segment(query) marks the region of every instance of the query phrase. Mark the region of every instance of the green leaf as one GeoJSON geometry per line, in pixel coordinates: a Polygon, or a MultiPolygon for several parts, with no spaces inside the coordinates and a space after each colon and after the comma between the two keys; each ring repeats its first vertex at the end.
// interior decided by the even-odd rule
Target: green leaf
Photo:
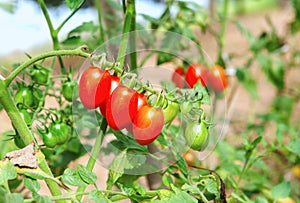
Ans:
{"type": "Polygon", "coordinates": [[[257,197],[254,199],[254,203],[268,203],[268,200],[266,198],[262,197],[257,197]]]}
{"type": "Polygon", "coordinates": [[[121,153],[116,156],[111,164],[109,172],[109,176],[107,180],[107,184],[110,189],[116,181],[121,177],[124,172],[125,165],[127,161],[126,158],[126,153],[127,152],[123,151],[121,153]]]}
{"type": "Polygon", "coordinates": [[[71,10],[76,8],[80,5],[83,0],[65,0],[66,5],[70,8],[68,9],[72,9],[71,10]]]}
{"type": "Polygon", "coordinates": [[[203,104],[207,104],[210,105],[211,103],[210,95],[209,94],[207,90],[202,86],[200,81],[198,79],[198,81],[195,86],[190,90],[194,90],[195,91],[191,93],[193,94],[197,93],[196,94],[194,98],[195,99],[201,99],[201,103],[203,104]]]}
{"type": "Polygon", "coordinates": [[[63,41],[62,42],[63,45],[68,46],[76,46],[82,44],[82,41],[80,36],[73,36],[69,37],[63,41]]]}
{"type": "Polygon", "coordinates": [[[123,147],[128,149],[135,150],[142,152],[143,154],[147,154],[149,153],[147,149],[147,147],[143,146],[138,144],[132,136],[127,136],[122,133],[123,132],[117,131],[112,131],[112,132],[115,136],[117,139],[117,140],[122,142],[123,147]]]}
{"type": "Polygon", "coordinates": [[[152,17],[150,15],[144,14],[138,14],[141,16],[146,20],[153,24],[158,25],[160,24],[160,20],[152,17]]]}
{"type": "Polygon", "coordinates": [[[83,165],[78,164],[76,165],[76,169],[77,169],[79,174],[83,181],[84,181],[89,184],[95,184],[95,183],[97,179],[97,175],[91,171],[88,171],[83,165]]]}
{"type": "Polygon", "coordinates": [[[28,189],[33,193],[37,193],[40,189],[40,185],[37,180],[32,179],[28,178],[24,178],[24,184],[27,189],[28,189]]]}
{"type": "Polygon", "coordinates": [[[68,35],[70,36],[71,35],[75,33],[89,32],[93,33],[97,31],[98,27],[99,26],[95,26],[93,22],[94,21],[90,21],[88,22],[83,22],[82,25],[79,26],[70,31],[68,35]]]}
{"type": "Polygon", "coordinates": [[[21,194],[19,193],[8,193],[5,195],[4,202],[5,203],[23,203],[24,201],[24,200],[21,194]]]}
{"type": "Polygon", "coordinates": [[[13,13],[15,12],[16,6],[16,1],[10,1],[12,2],[6,1],[8,2],[0,2],[0,9],[1,9],[12,14],[13,13]]]}
{"type": "Polygon", "coordinates": [[[243,86],[249,93],[252,97],[254,99],[258,99],[259,96],[258,96],[256,83],[251,74],[247,68],[239,68],[237,69],[236,70],[236,75],[238,79],[242,84],[243,86]]]}
{"type": "Polygon", "coordinates": [[[300,140],[291,140],[286,147],[290,152],[294,153],[298,156],[300,156],[300,140]]]}
{"type": "Polygon", "coordinates": [[[67,168],[64,172],[64,174],[63,174],[61,179],[64,183],[75,186],[85,186],[83,187],[87,186],[87,185],[81,178],[79,174],[75,169],[71,168],[67,168]]]}
{"type": "Polygon", "coordinates": [[[5,160],[3,163],[1,160],[0,165],[0,185],[9,180],[12,180],[16,178],[17,176],[17,172],[14,166],[9,160],[5,160]]]}
{"type": "Polygon", "coordinates": [[[275,199],[281,198],[285,198],[288,197],[291,191],[291,186],[289,181],[285,181],[273,187],[272,192],[272,197],[275,199]]]}
{"type": "Polygon", "coordinates": [[[94,190],[90,192],[89,195],[89,200],[95,200],[92,202],[99,203],[111,203],[111,201],[103,196],[103,195],[100,191],[94,190]]]}
{"type": "Polygon", "coordinates": [[[36,199],[35,200],[39,203],[53,203],[53,201],[49,198],[51,197],[45,196],[38,196],[34,198],[36,199]]]}
{"type": "Polygon", "coordinates": [[[207,191],[215,195],[216,196],[220,196],[219,194],[219,190],[217,186],[217,184],[214,180],[210,179],[207,181],[206,187],[207,191]]]}
{"type": "Polygon", "coordinates": [[[170,187],[170,184],[173,184],[173,181],[171,176],[165,173],[162,177],[162,181],[163,185],[167,186],[165,187],[170,187]]]}

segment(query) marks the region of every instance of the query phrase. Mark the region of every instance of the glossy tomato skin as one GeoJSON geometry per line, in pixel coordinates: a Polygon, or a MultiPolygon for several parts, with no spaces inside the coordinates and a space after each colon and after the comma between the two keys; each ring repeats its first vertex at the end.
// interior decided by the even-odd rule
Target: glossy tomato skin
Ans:
{"type": "Polygon", "coordinates": [[[31,89],[27,87],[21,87],[16,93],[14,98],[15,98],[16,103],[18,104],[22,104],[24,107],[28,108],[33,106],[34,102],[34,98],[33,93],[31,89]]]}
{"type": "Polygon", "coordinates": [[[110,96],[115,89],[120,85],[120,77],[116,76],[111,76],[111,87],[109,93],[109,95],[105,101],[99,106],[101,114],[104,116],[102,117],[106,117],[106,109],[107,101],[110,96]]]}
{"type": "Polygon", "coordinates": [[[62,86],[62,93],[64,97],[67,101],[71,102],[73,98],[73,92],[77,84],[76,83],[74,80],[68,80],[64,82],[62,86]]]}
{"type": "Polygon", "coordinates": [[[164,117],[163,112],[161,109],[147,105],[145,105],[141,107],[137,113],[137,115],[134,119],[133,126],[133,134],[135,139],[139,144],[143,145],[147,145],[151,143],[157,138],[161,131],[164,125],[164,117]]]}
{"type": "Polygon", "coordinates": [[[34,69],[30,72],[30,75],[33,81],[38,84],[43,85],[47,84],[48,80],[49,73],[46,69],[35,66],[34,65],[34,69]]]}
{"type": "Polygon", "coordinates": [[[210,88],[216,92],[220,93],[220,92],[224,91],[224,90],[227,86],[227,77],[225,71],[221,66],[217,65],[215,65],[215,66],[209,69],[208,76],[208,81],[210,88]]]}
{"type": "MultiPolygon", "coordinates": [[[[116,130],[120,130],[124,128],[129,125],[130,125],[131,121],[130,115],[129,112],[129,108],[131,99],[134,95],[136,91],[133,90],[125,86],[121,85],[119,85],[112,93],[109,97],[107,101],[106,108],[106,117],[108,124],[112,129],[116,130]]],[[[132,105],[137,105],[137,99],[135,104],[132,105]]]]}
{"type": "Polygon", "coordinates": [[[167,124],[171,123],[175,118],[177,115],[179,111],[179,104],[175,102],[170,101],[169,100],[168,105],[164,110],[163,108],[164,118],[164,123],[167,124]]]}
{"type": "Polygon", "coordinates": [[[99,69],[101,68],[90,66],[85,70],[81,76],[79,83],[79,93],[80,99],[83,105],[88,109],[94,109],[101,105],[109,95],[109,91],[111,86],[111,77],[108,71],[104,70],[99,69]]]}
{"type": "Polygon", "coordinates": [[[133,134],[133,125],[134,119],[137,115],[137,113],[141,107],[147,105],[147,98],[145,94],[136,92],[135,93],[131,99],[130,101],[129,108],[129,114],[131,119],[131,123],[125,128],[132,134],[133,134]]]}
{"type": "Polygon", "coordinates": [[[54,148],[58,143],[57,144],[57,139],[55,135],[54,135],[50,132],[46,132],[48,133],[44,133],[42,136],[43,141],[45,146],[49,148],[54,148]]]}
{"type": "Polygon", "coordinates": [[[172,75],[172,80],[171,78],[172,82],[177,86],[175,87],[182,88],[183,88],[185,84],[185,80],[184,75],[185,77],[185,72],[183,68],[181,67],[179,67],[175,69],[172,75]]]}
{"type": "Polygon", "coordinates": [[[192,64],[188,67],[186,75],[186,81],[190,88],[193,88],[194,86],[198,81],[199,80],[204,88],[205,86],[206,88],[207,78],[207,71],[208,71],[204,65],[202,64],[192,64]]]}
{"type": "Polygon", "coordinates": [[[52,123],[49,128],[50,131],[53,136],[56,137],[57,140],[56,141],[59,145],[63,144],[68,141],[68,140],[70,137],[70,130],[71,132],[70,126],[64,123],[52,123]]]}
{"type": "Polygon", "coordinates": [[[185,133],[185,138],[187,142],[188,146],[192,147],[190,148],[197,151],[201,151],[205,149],[208,143],[208,130],[206,124],[203,122],[198,123],[196,122],[191,122],[186,126],[185,133]]]}

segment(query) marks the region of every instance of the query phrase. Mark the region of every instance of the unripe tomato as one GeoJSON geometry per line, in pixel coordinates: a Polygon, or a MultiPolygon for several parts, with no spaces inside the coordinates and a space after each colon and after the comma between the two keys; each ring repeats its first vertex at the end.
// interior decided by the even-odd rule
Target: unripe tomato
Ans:
{"type": "Polygon", "coordinates": [[[183,113],[181,114],[186,114],[190,112],[193,106],[191,102],[188,101],[184,101],[184,102],[180,104],[180,111],[183,113]]]}
{"type": "Polygon", "coordinates": [[[49,73],[46,69],[35,66],[34,67],[34,68],[30,73],[31,78],[34,82],[38,84],[43,85],[47,84],[49,75],[49,73]]]}
{"type": "Polygon", "coordinates": [[[185,73],[183,68],[182,67],[178,67],[178,69],[177,67],[173,73],[172,78],[172,82],[175,83],[176,87],[181,88],[183,88],[185,83],[185,78],[184,80],[185,73]]]}
{"type": "Polygon", "coordinates": [[[120,78],[117,76],[111,76],[111,85],[108,98],[99,106],[101,114],[104,116],[102,117],[106,117],[106,109],[107,101],[110,96],[115,89],[119,86],[120,82],[120,78]]]}
{"type": "Polygon", "coordinates": [[[163,109],[164,117],[164,123],[167,124],[171,123],[177,115],[179,111],[179,104],[176,102],[168,101],[168,105],[167,108],[163,109]]]}
{"type": "Polygon", "coordinates": [[[30,115],[27,111],[26,109],[20,109],[19,111],[22,118],[25,122],[27,126],[30,126],[32,121],[32,119],[30,115]]]}
{"type": "Polygon", "coordinates": [[[43,133],[42,136],[43,142],[46,147],[53,148],[58,144],[57,141],[58,141],[55,135],[54,135],[49,131],[50,132],[43,133]]]}
{"type": "MultiPolygon", "coordinates": [[[[119,85],[112,93],[109,97],[107,101],[106,110],[106,117],[108,124],[112,129],[116,130],[120,130],[124,128],[129,125],[130,125],[131,121],[130,115],[129,112],[129,108],[131,99],[134,95],[136,91],[133,90],[125,86],[121,85],[119,85]]],[[[132,105],[137,105],[137,99],[135,104],[132,105]]]]}
{"type": "Polygon", "coordinates": [[[73,98],[73,93],[75,86],[76,88],[77,83],[73,80],[67,80],[63,83],[62,88],[62,93],[64,97],[67,101],[71,102],[73,98]]]}
{"type": "Polygon", "coordinates": [[[208,130],[206,124],[203,122],[198,123],[196,122],[191,122],[186,126],[185,133],[185,138],[187,143],[190,147],[192,149],[197,151],[201,151],[204,150],[208,143],[208,130]]]}
{"type": "Polygon", "coordinates": [[[100,69],[101,68],[91,66],[85,70],[81,76],[79,83],[79,93],[80,99],[83,105],[88,109],[94,109],[98,107],[108,98],[111,85],[111,77],[108,71],[100,69]]]}
{"type": "Polygon", "coordinates": [[[21,87],[17,92],[15,95],[15,98],[16,104],[23,104],[23,106],[28,108],[33,106],[34,101],[33,94],[30,88],[26,87],[21,87]]]}
{"type": "Polygon", "coordinates": [[[160,109],[152,106],[146,105],[145,105],[141,107],[137,113],[137,115],[134,119],[133,126],[133,134],[135,139],[139,144],[143,145],[147,145],[151,143],[157,138],[160,133],[162,129],[164,124],[164,120],[163,111],[160,109]]]}
{"type": "Polygon", "coordinates": [[[227,86],[227,77],[225,71],[221,66],[217,65],[215,65],[215,66],[209,69],[208,76],[207,75],[209,85],[214,91],[219,93],[223,91],[227,86]]]}
{"type": "Polygon", "coordinates": [[[68,141],[68,140],[70,137],[70,133],[71,129],[70,128],[67,124],[63,123],[51,123],[49,130],[51,133],[56,139],[57,144],[59,145],[63,144],[68,141]]]}
{"type": "Polygon", "coordinates": [[[195,84],[199,81],[200,81],[203,87],[206,87],[207,77],[207,71],[206,67],[202,64],[192,64],[188,67],[186,75],[186,80],[190,88],[193,88],[195,84]]]}

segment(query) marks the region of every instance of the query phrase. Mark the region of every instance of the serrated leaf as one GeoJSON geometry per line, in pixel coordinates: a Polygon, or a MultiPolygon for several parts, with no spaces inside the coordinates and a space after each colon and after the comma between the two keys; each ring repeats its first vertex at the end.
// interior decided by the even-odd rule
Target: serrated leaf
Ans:
{"type": "Polygon", "coordinates": [[[71,168],[67,168],[64,172],[64,173],[61,178],[62,182],[65,182],[63,183],[75,186],[84,186],[84,187],[88,185],[81,179],[81,178],[79,174],[75,169],[71,168]]]}
{"type": "Polygon", "coordinates": [[[16,178],[17,176],[17,172],[14,166],[10,161],[6,159],[5,161],[0,161],[0,185],[9,180],[12,180],[16,178]]]}
{"type": "Polygon", "coordinates": [[[28,189],[33,193],[37,193],[40,189],[40,185],[37,180],[32,179],[28,178],[24,178],[24,184],[27,189],[28,189]]]}
{"type": "Polygon", "coordinates": [[[121,141],[124,147],[125,148],[133,150],[136,150],[142,152],[143,154],[147,154],[149,153],[146,147],[138,144],[134,139],[133,137],[124,135],[122,132],[118,131],[112,131],[113,135],[114,134],[118,141],[121,141]]]}
{"type": "Polygon", "coordinates": [[[291,191],[291,186],[289,181],[285,181],[273,187],[272,192],[272,197],[275,199],[281,198],[285,198],[288,197],[291,191]]]}
{"type": "Polygon", "coordinates": [[[84,181],[89,184],[93,184],[95,183],[97,179],[97,175],[91,171],[88,171],[83,165],[78,164],[76,165],[76,169],[77,169],[79,174],[83,181],[84,181]]]}
{"type": "Polygon", "coordinates": [[[112,187],[115,182],[121,177],[124,172],[124,167],[127,161],[126,158],[126,153],[127,152],[123,151],[117,155],[114,159],[110,166],[109,176],[107,181],[107,185],[110,187],[112,187]]]}
{"type": "Polygon", "coordinates": [[[67,5],[71,10],[76,8],[80,5],[83,0],[65,0],[66,5],[67,5]]]}
{"type": "Polygon", "coordinates": [[[23,203],[24,201],[24,200],[21,194],[19,193],[8,193],[5,195],[4,202],[5,203],[23,203]]]}

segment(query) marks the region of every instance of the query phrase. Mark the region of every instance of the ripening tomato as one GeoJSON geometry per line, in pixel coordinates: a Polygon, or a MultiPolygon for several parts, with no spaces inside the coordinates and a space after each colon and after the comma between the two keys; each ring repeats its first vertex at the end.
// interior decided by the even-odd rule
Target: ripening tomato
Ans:
{"type": "Polygon", "coordinates": [[[130,101],[129,108],[129,114],[131,119],[131,123],[125,128],[131,133],[133,133],[133,128],[132,130],[133,124],[132,126],[135,116],[136,118],[137,113],[141,107],[148,104],[147,102],[147,98],[145,94],[136,92],[135,93],[131,99],[130,101]]]}
{"type": "Polygon", "coordinates": [[[178,67],[178,69],[177,67],[173,73],[172,78],[172,82],[175,83],[176,87],[181,88],[183,88],[185,83],[185,78],[184,80],[185,73],[184,69],[182,67],[178,67]]]}
{"type": "Polygon", "coordinates": [[[188,67],[186,75],[186,80],[190,88],[193,88],[194,86],[198,81],[198,79],[201,83],[203,87],[206,87],[207,77],[207,71],[206,67],[202,64],[192,64],[188,67]]]}
{"type": "Polygon", "coordinates": [[[111,77],[108,71],[100,69],[101,68],[90,66],[85,70],[81,76],[79,83],[79,93],[80,99],[82,103],[86,108],[90,109],[94,109],[101,105],[108,97],[109,96],[109,92],[111,85],[111,77]]]}
{"type": "Polygon", "coordinates": [[[164,116],[164,120],[165,124],[169,124],[170,123],[174,120],[177,115],[179,111],[179,104],[176,102],[168,101],[168,106],[164,109],[163,110],[164,116]]]}
{"type": "Polygon", "coordinates": [[[191,122],[186,126],[185,133],[185,138],[187,143],[191,148],[192,149],[197,151],[201,151],[205,149],[208,143],[208,130],[206,124],[203,122],[198,123],[196,122],[191,122]]]}
{"type": "Polygon", "coordinates": [[[147,145],[151,143],[157,138],[161,131],[164,125],[164,117],[163,112],[161,109],[151,106],[147,105],[143,105],[138,111],[133,123],[133,134],[135,139],[139,144],[143,145],[147,145]]]}
{"type": "MultiPolygon", "coordinates": [[[[125,86],[121,85],[119,85],[112,93],[109,97],[107,101],[106,108],[106,117],[108,124],[112,129],[116,130],[120,130],[124,128],[130,124],[131,120],[129,112],[129,108],[131,99],[134,95],[136,91],[133,90],[125,86]]],[[[133,105],[137,105],[137,101],[136,99],[135,104],[131,104],[133,105]]]]}
{"type": "Polygon", "coordinates": [[[225,71],[221,66],[217,65],[215,65],[215,66],[209,69],[207,78],[208,80],[209,86],[216,92],[222,92],[227,86],[227,79],[225,71]]]}
{"type": "Polygon", "coordinates": [[[106,107],[107,101],[109,97],[115,89],[119,86],[120,82],[120,78],[117,76],[111,76],[111,87],[110,89],[108,98],[99,106],[101,114],[104,116],[102,117],[106,117],[106,107]]]}

